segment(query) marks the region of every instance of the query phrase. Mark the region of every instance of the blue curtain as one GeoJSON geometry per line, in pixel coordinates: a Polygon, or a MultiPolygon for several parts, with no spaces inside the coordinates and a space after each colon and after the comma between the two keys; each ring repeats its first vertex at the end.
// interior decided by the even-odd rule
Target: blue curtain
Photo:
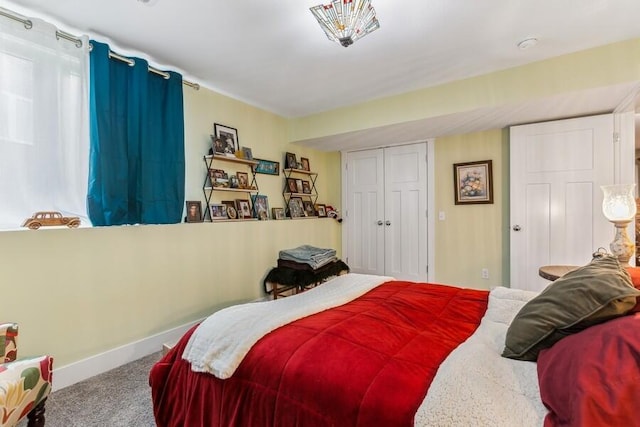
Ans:
{"type": "Polygon", "coordinates": [[[90,59],[90,126],[91,136],[88,199],[88,214],[94,226],[129,224],[161,224],[181,222],[184,199],[185,166],[184,143],[184,121],[182,79],[180,74],[171,71],[169,79],[148,71],[148,64],[144,59],[132,58],[136,63],[132,66],[119,60],[109,58],[109,46],[92,40],[92,47],[90,59]]]}

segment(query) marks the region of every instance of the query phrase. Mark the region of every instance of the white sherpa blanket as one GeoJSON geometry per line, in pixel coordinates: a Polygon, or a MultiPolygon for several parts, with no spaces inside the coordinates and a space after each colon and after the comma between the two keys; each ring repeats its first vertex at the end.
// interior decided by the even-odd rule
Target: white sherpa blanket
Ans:
{"type": "Polygon", "coordinates": [[[344,304],[360,296],[379,285],[394,278],[383,276],[364,275],[351,273],[335,278],[299,295],[271,301],[238,305],[226,308],[211,315],[198,326],[192,335],[181,357],[191,363],[192,370],[198,372],[208,372],[223,380],[230,377],[253,345],[266,334],[288,323],[321,311],[344,304]]]}
{"type": "Polygon", "coordinates": [[[514,427],[542,426],[546,410],[540,399],[536,363],[517,361],[501,357],[507,329],[512,320],[523,305],[538,293],[499,287],[490,292],[487,311],[475,333],[449,355],[439,368],[426,396],[416,414],[414,421],[415,426],[467,427],[469,426],[514,427]]]}

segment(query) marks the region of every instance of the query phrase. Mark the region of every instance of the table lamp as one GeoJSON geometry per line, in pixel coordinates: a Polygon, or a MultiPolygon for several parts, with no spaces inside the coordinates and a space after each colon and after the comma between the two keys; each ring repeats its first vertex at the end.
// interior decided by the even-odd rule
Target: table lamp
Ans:
{"type": "Polygon", "coordinates": [[[621,265],[627,264],[634,252],[635,245],[630,239],[627,233],[626,229],[628,225],[634,218],[636,214],[636,204],[633,192],[636,184],[622,184],[616,185],[601,186],[604,196],[602,207],[605,217],[616,226],[616,232],[615,237],[610,246],[612,254],[616,256],[621,265]]]}

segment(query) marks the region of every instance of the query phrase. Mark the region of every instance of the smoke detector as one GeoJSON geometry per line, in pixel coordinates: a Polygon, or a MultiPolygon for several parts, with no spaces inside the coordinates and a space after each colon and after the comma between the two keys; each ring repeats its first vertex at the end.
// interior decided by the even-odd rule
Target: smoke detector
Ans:
{"type": "Polygon", "coordinates": [[[522,50],[525,50],[535,46],[538,42],[537,38],[530,37],[532,38],[527,38],[521,41],[517,44],[517,47],[522,50]]]}

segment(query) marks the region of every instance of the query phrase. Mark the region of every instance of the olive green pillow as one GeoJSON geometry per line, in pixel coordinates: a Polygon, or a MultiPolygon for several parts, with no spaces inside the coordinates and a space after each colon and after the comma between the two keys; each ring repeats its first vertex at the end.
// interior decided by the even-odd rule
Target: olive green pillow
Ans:
{"type": "Polygon", "coordinates": [[[541,293],[522,307],[507,330],[504,350],[501,356],[519,360],[536,361],[540,350],[550,347],[564,337],[582,330],[588,327],[625,314],[636,305],[636,297],[640,296],[640,291],[634,288],[628,272],[620,265],[614,256],[603,256],[595,259],[587,265],[570,272],[550,285],[541,293]]]}

